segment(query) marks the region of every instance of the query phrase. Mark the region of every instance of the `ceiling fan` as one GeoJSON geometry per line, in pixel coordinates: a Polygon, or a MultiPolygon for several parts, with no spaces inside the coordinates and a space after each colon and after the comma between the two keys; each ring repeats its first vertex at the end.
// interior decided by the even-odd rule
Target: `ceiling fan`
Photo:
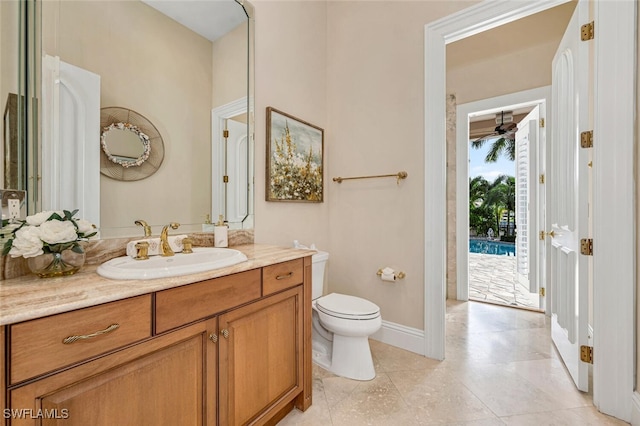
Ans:
{"type": "Polygon", "coordinates": [[[495,128],[493,132],[479,138],[471,142],[476,145],[490,139],[494,139],[501,136],[503,138],[509,140],[515,140],[515,134],[517,130],[517,124],[512,121],[512,112],[507,112],[507,118],[508,122],[505,123],[505,111],[503,111],[499,114],[496,114],[496,123],[500,120],[499,124],[495,128]]]}

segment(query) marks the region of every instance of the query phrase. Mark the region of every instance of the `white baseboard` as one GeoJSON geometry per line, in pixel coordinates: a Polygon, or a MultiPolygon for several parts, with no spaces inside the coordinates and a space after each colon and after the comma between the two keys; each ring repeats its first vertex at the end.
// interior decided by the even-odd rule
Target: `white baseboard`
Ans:
{"type": "Polygon", "coordinates": [[[636,392],[634,392],[632,396],[632,406],[631,421],[631,425],[636,426],[640,426],[640,393],[636,392]]]}
{"type": "Polygon", "coordinates": [[[413,328],[383,320],[381,329],[371,336],[372,339],[422,355],[424,355],[425,347],[425,335],[423,330],[413,328]]]}

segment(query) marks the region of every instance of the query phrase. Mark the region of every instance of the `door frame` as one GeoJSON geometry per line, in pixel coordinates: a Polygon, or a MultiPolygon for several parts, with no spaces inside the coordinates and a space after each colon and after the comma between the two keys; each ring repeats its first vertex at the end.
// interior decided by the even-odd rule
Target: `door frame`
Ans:
{"type": "MultiPolygon", "coordinates": [[[[617,142],[595,144],[593,170],[593,235],[594,241],[593,276],[593,325],[596,332],[594,339],[594,404],[601,411],[627,421],[631,420],[634,373],[634,359],[635,325],[634,321],[635,267],[635,223],[634,160],[635,87],[636,57],[635,32],[636,2],[603,2],[595,0],[593,8],[597,31],[594,44],[595,56],[595,109],[594,140],[617,142]]],[[[504,2],[486,1],[425,25],[425,53],[424,206],[424,355],[442,360],[445,355],[446,277],[446,155],[445,58],[446,44],[459,40],[567,2],[563,0],[552,0],[544,2],[504,2]]]]}
{"type": "MultiPolygon", "coordinates": [[[[225,120],[247,112],[247,97],[244,97],[212,109],[211,116],[211,135],[212,139],[211,160],[213,165],[218,165],[220,159],[225,157],[224,139],[222,133],[225,127],[225,120]]],[[[225,184],[221,173],[212,173],[212,198],[211,211],[212,217],[210,218],[214,224],[220,214],[225,215],[225,211],[220,207],[225,205],[225,184]]],[[[248,139],[247,143],[251,143],[248,139]]]]}
{"type": "MultiPolygon", "coordinates": [[[[504,107],[508,109],[514,106],[519,106],[539,104],[543,102],[548,106],[550,101],[551,93],[551,86],[542,87],[458,105],[456,109],[456,164],[461,166],[456,168],[456,268],[457,300],[469,301],[469,274],[468,270],[469,256],[468,252],[469,240],[469,212],[468,208],[469,202],[469,171],[468,115],[478,112],[504,107]]],[[[545,109],[541,109],[541,114],[544,114],[545,109]]]]}

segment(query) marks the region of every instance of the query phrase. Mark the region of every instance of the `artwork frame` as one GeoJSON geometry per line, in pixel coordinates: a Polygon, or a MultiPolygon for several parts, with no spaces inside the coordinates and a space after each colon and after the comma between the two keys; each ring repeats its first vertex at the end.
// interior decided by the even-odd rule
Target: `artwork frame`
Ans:
{"type": "Polygon", "coordinates": [[[323,202],[324,196],[324,129],[272,107],[266,107],[266,133],[267,137],[266,150],[266,201],[295,202],[323,202]]]}

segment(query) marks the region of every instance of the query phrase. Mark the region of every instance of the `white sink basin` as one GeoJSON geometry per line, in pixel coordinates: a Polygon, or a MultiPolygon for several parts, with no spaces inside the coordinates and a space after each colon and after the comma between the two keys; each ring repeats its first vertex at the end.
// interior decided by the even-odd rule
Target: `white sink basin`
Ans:
{"type": "Polygon", "coordinates": [[[146,260],[136,260],[128,256],[121,257],[112,259],[100,265],[97,270],[98,274],[104,277],[114,279],[152,279],[185,275],[212,270],[234,265],[247,260],[246,256],[241,252],[235,249],[211,247],[196,247],[191,254],[177,253],[173,256],[166,257],[160,256],[151,256],[146,260]]]}

